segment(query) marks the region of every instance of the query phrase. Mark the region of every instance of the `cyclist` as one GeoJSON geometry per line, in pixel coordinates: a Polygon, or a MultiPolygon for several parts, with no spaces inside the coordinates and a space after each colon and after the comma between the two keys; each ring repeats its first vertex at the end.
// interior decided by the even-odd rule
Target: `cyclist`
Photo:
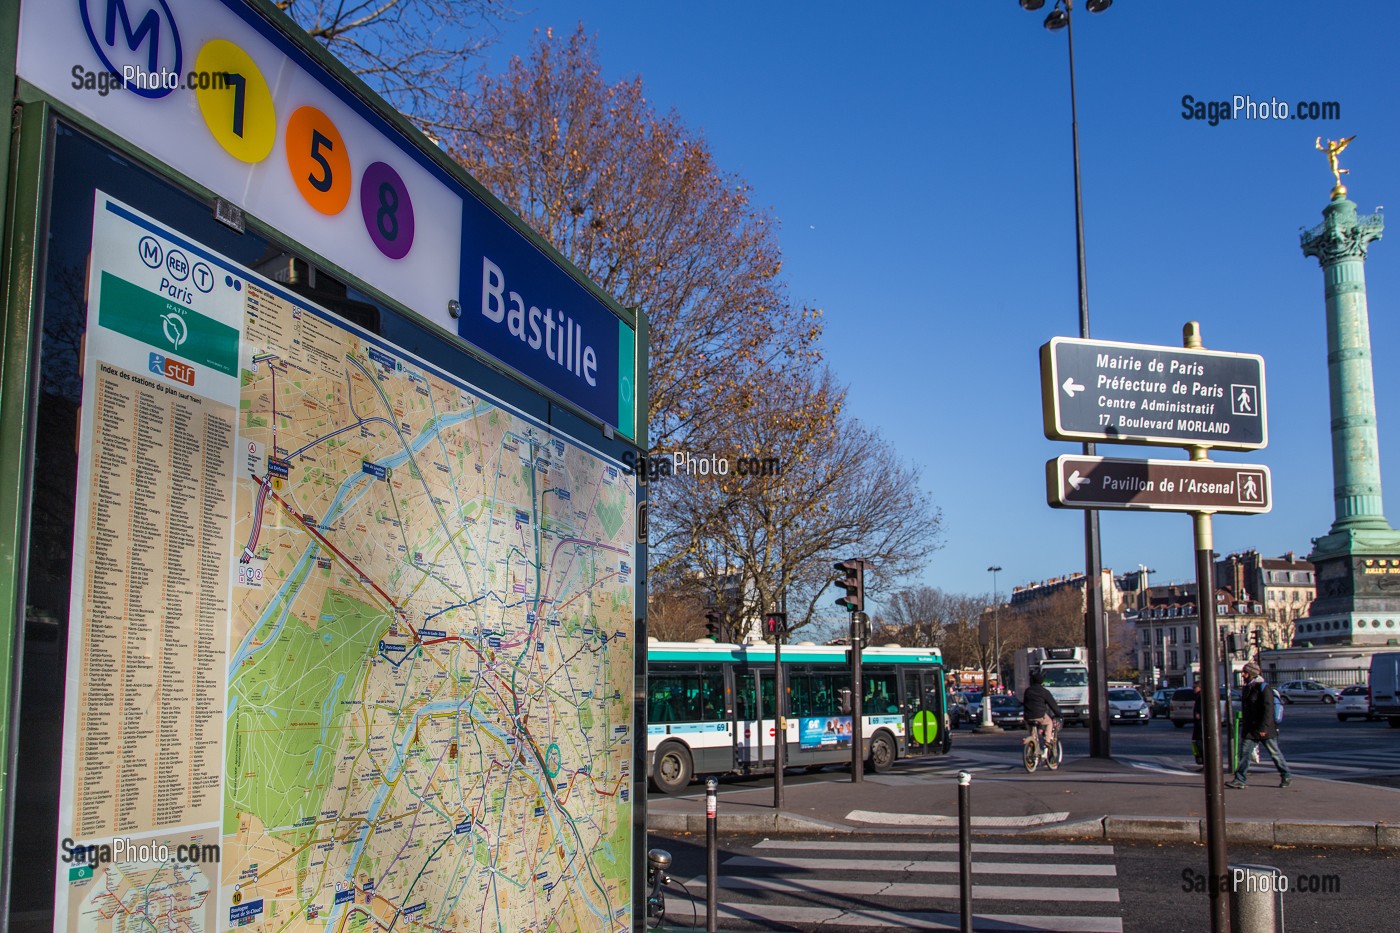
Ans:
{"type": "Polygon", "coordinates": [[[1054,697],[1048,689],[1043,686],[1043,676],[1038,671],[1030,674],[1030,684],[1025,691],[1022,699],[1024,722],[1028,731],[1032,732],[1037,724],[1045,727],[1046,743],[1053,743],[1055,739],[1054,721],[1062,718],[1062,713],[1054,697]]]}

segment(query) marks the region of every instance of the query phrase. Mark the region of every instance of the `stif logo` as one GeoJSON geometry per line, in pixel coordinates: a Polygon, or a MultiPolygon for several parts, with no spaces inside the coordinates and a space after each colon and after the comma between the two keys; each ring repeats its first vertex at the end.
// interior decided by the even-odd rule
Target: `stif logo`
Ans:
{"type": "MultiPolygon", "coordinates": [[[[89,42],[109,73],[120,75],[128,68],[147,73],[181,73],[183,61],[182,49],[176,24],[167,0],[115,0],[77,0],[89,42]]],[[[126,89],[142,97],[156,99],[172,94],[173,86],[140,86],[132,82],[123,82],[126,89]]]]}
{"type": "Polygon", "coordinates": [[[186,363],[152,352],[149,356],[149,361],[148,365],[150,372],[167,377],[175,381],[193,387],[195,380],[195,371],[194,367],[186,363]]]}

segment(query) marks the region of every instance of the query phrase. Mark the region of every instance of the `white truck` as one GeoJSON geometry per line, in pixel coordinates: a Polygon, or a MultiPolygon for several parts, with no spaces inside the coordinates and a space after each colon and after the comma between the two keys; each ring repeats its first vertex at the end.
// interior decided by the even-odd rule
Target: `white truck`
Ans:
{"type": "Polygon", "coordinates": [[[1373,655],[1370,662],[1369,682],[1370,701],[1373,714],[1379,717],[1387,718],[1391,727],[1400,728],[1400,652],[1380,652],[1373,655]]]}
{"type": "Polygon", "coordinates": [[[1066,724],[1077,722],[1086,725],[1089,719],[1088,672],[1084,647],[1033,647],[1019,650],[1013,655],[1014,671],[1014,688],[1018,697],[1022,696],[1029,685],[1031,673],[1040,672],[1044,685],[1056,699],[1066,724]]]}

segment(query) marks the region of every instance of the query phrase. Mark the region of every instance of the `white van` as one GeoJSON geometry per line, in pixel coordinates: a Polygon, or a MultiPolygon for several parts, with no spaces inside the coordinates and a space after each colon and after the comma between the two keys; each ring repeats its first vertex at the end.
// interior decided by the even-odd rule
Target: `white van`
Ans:
{"type": "Polygon", "coordinates": [[[1371,659],[1369,682],[1372,708],[1376,716],[1383,716],[1387,718],[1391,727],[1400,729],[1400,652],[1385,652],[1374,654],[1371,659]]]}

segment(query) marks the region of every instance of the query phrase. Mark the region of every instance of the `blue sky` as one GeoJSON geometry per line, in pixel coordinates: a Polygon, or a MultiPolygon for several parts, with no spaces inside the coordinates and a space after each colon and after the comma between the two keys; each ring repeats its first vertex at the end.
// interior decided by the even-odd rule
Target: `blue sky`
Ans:
{"type": "MultiPolygon", "coordinates": [[[[1083,513],[1050,509],[1045,502],[1044,462],[1079,447],[1042,435],[1037,350],[1054,335],[1078,335],[1066,34],[1048,32],[1014,0],[844,4],[551,1],[526,7],[487,56],[491,70],[528,49],[535,28],[586,26],[609,81],[639,74],[657,107],[674,109],[708,141],[722,167],[743,177],[780,222],[785,275],[792,300],[826,309],[825,356],[850,389],[850,408],[922,470],[923,487],[945,516],[943,544],[920,581],[957,592],[990,592],[989,564],[1000,564],[999,588],[1083,570],[1083,513]]],[[[1179,345],[1184,322],[1200,320],[1207,348],[1263,354],[1267,367],[1270,444],[1265,450],[1215,458],[1267,464],[1273,471],[1275,508],[1269,515],[1216,517],[1216,550],[1307,551],[1333,520],[1323,295],[1320,267],[1299,252],[1298,230],[1319,223],[1333,181],[1314,138],[1358,137],[1342,157],[1351,197],[1364,214],[1390,201],[1400,214],[1400,105],[1395,82],[1400,6],[1387,2],[1145,3],[1121,0],[1100,16],[1076,11],[1075,41],[1092,336],[1113,341],[1179,345]],[[1203,100],[1337,101],[1342,119],[1199,122],[1181,117],[1186,93],[1203,100]]],[[[1372,247],[1367,268],[1382,464],[1392,522],[1400,517],[1400,239],[1400,227],[1372,247]]],[[[1147,564],[1158,583],[1193,578],[1191,520],[1187,515],[1102,513],[1103,564],[1119,572],[1147,564]]],[[[1184,458],[1178,449],[1101,444],[1101,456],[1184,458]]]]}

